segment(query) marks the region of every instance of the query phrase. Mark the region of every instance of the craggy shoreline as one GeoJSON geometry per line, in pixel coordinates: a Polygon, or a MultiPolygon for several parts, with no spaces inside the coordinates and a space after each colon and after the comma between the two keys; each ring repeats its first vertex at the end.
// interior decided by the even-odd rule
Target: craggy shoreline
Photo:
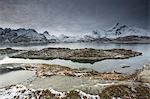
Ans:
{"type": "MultiPolygon", "coordinates": [[[[72,69],[64,66],[56,65],[36,64],[24,64],[22,68],[26,69],[24,70],[36,71],[36,76],[41,78],[39,79],[43,79],[42,81],[47,78],[50,78],[56,75],[59,75],[63,77],[68,77],[70,76],[74,78],[83,78],[81,79],[87,78],[92,81],[94,80],[103,80],[100,78],[104,78],[102,79],[110,82],[102,83],[98,81],[94,85],[90,85],[87,89],[87,87],[79,88],[73,90],[65,91],[55,91],[57,90],[51,88],[41,89],[32,89],[31,86],[28,89],[26,86],[22,85],[19,84],[6,87],[0,89],[0,93],[4,93],[0,95],[1,98],[7,97],[8,98],[39,98],[37,97],[44,98],[49,98],[68,99],[74,99],[91,98],[93,99],[108,98],[137,98],[142,97],[140,98],[148,99],[150,98],[149,93],[150,95],[150,86],[149,84],[150,80],[146,71],[150,72],[150,65],[148,64],[143,67],[143,69],[139,70],[135,73],[131,75],[124,74],[115,72],[109,73],[100,73],[92,70],[84,69],[72,69]],[[122,75],[128,79],[122,79],[122,75]],[[117,78],[121,77],[121,79],[117,78]],[[16,94],[19,93],[20,95],[16,94]],[[91,90],[96,90],[94,91],[91,90]],[[143,93],[148,93],[146,94],[143,93]]],[[[65,82],[59,82],[62,84],[65,82]]],[[[32,81],[31,84],[32,86],[32,81]]]]}
{"type": "Polygon", "coordinates": [[[100,99],[100,98],[104,99],[121,98],[133,98],[138,99],[139,97],[144,99],[148,99],[150,98],[149,93],[150,95],[149,89],[150,91],[149,85],[145,83],[141,84],[139,83],[132,85],[133,83],[128,84],[130,85],[126,84],[118,85],[119,84],[110,85],[106,85],[106,89],[105,87],[98,95],[86,93],[80,90],[74,90],[66,92],[60,92],[50,88],[49,89],[45,89],[39,90],[29,89],[22,85],[9,86],[9,87],[1,89],[0,90],[3,94],[4,95],[0,95],[1,98],[5,97],[6,98],[11,98],[20,99],[24,98],[31,99],[31,98],[34,99],[53,99],[100,99]],[[144,91],[145,93],[142,92],[144,91]],[[7,94],[9,93],[10,95],[7,94]],[[19,94],[21,95],[18,95],[19,94]]]}
{"type": "Polygon", "coordinates": [[[123,81],[121,80],[131,79],[133,75],[131,75],[115,72],[117,71],[107,72],[101,73],[91,69],[83,68],[74,69],[64,66],[59,65],[55,65],[51,64],[53,65],[41,64],[28,64],[23,67],[25,69],[23,70],[36,71],[37,78],[38,77],[50,77],[55,75],[66,76],[76,77],[87,78],[94,79],[109,80],[116,80],[123,81]]]}
{"type": "MultiPolygon", "coordinates": [[[[94,70],[86,68],[81,68],[73,69],[68,67],[55,64],[17,64],[11,65],[13,64],[4,64],[6,65],[1,65],[0,72],[5,73],[13,71],[19,71],[19,70],[35,72],[35,79],[28,79],[27,83],[22,82],[22,83],[12,85],[8,85],[7,87],[0,88],[0,98],[16,98],[14,99],[23,98],[30,98],[28,99],[35,98],[45,98],[72,99],[87,99],[89,98],[94,99],[98,99],[127,98],[135,98],[135,99],[139,98],[150,99],[150,79],[149,75],[150,71],[150,64],[145,65],[142,69],[138,70],[132,74],[120,73],[116,71],[108,72],[98,72],[94,70]],[[148,94],[143,94],[143,92],[146,93],[148,94]]],[[[72,60],[77,59],[82,62],[93,61],[91,62],[99,61],[107,59],[124,59],[137,56],[142,55],[142,53],[130,50],[122,49],[111,49],[107,50],[97,49],[80,49],[58,48],[48,48],[37,51],[32,51],[20,52],[19,50],[15,50],[8,48],[5,53],[5,49],[1,51],[10,57],[19,58],[33,58],[50,59],[56,59],[56,58],[72,60]],[[10,56],[9,54],[14,54],[10,56]]]]}

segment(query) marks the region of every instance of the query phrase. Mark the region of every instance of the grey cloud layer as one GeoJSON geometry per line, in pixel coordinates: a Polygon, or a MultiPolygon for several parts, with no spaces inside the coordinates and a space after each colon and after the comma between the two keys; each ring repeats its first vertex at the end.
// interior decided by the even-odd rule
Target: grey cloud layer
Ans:
{"type": "Polygon", "coordinates": [[[0,26],[5,27],[11,27],[16,28],[21,27],[30,28],[34,28],[40,31],[48,30],[49,32],[58,33],[83,33],[92,31],[93,29],[97,29],[109,27],[117,22],[120,22],[126,24],[133,25],[147,29],[148,25],[148,1],[150,0],[0,0],[0,26]]]}

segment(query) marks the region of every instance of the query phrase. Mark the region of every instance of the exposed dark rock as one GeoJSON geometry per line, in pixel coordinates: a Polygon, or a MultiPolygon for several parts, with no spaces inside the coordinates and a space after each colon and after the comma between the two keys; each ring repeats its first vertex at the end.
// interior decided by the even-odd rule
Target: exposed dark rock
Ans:
{"type": "Polygon", "coordinates": [[[8,73],[9,72],[13,71],[24,70],[22,67],[3,67],[5,68],[0,68],[0,74],[8,73]]]}
{"type": "Polygon", "coordinates": [[[36,43],[34,44],[38,43],[36,44],[42,43],[46,43],[48,42],[45,36],[44,35],[39,33],[33,29],[25,29],[21,28],[16,30],[12,30],[9,28],[2,29],[1,27],[0,32],[0,41],[1,41],[0,43],[3,44],[7,44],[5,45],[10,44],[17,44],[15,43],[20,44],[32,44],[36,43]]]}
{"type": "Polygon", "coordinates": [[[16,50],[11,48],[7,48],[5,49],[0,49],[0,55],[3,55],[8,54],[6,55],[10,54],[17,53],[23,50],[16,50]]]}
{"type": "Polygon", "coordinates": [[[120,68],[129,68],[131,66],[123,66],[120,68]]]}
{"type": "Polygon", "coordinates": [[[146,40],[150,40],[150,37],[144,36],[137,36],[133,35],[131,36],[119,37],[114,40],[121,41],[137,41],[146,40]]]}

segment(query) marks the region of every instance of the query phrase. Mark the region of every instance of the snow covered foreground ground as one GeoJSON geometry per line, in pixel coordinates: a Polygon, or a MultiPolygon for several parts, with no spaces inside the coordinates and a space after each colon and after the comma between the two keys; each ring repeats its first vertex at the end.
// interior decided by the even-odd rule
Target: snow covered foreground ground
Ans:
{"type": "MultiPolygon", "coordinates": [[[[43,97],[42,99],[45,98],[43,99],[47,98],[51,98],[50,97],[46,97],[45,93],[46,94],[49,94],[49,96],[53,96],[52,97],[57,99],[61,99],[66,97],[67,93],[63,92],[59,92],[54,90],[50,88],[47,90],[39,90],[29,89],[24,86],[20,84],[16,85],[14,85],[7,88],[4,88],[0,89],[0,99],[15,99],[13,98],[18,99],[41,99],[41,97],[43,97]]],[[[82,99],[84,99],[86,97],[88,99],[99,99],[101,98],[97,95],[93,95],[87,94],[79,90],[76,90],[76,91],[80,97],[82,99]]]]}

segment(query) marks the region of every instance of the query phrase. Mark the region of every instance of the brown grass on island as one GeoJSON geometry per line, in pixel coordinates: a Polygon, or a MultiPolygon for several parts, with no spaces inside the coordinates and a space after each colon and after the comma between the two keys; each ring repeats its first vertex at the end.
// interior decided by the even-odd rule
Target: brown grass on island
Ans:
{"type": "Polygon", "coordinates": [[[47,60],[52,59],[60,59],[71,60],[76,62],[91,63],[108,59],[124,59],[137,56],[142,55],[142,53],[130,50],[124,49],[111,49],[107,50],[99,49],[93,49],[89,48],[81,49],[77,49],[61,48],[47,48],[37,51],[30,51],[19,54],[12,56],[12,58],[17,58],[34,59],[43,59],[47,60]]]}
{"type": "Polygon", "coordinates": [[[127,85],[113,85],[108,87],[104,89],[100,95],[101,97],[101,99],[112,99],[112,97],[116,97],[126,99],[150,99],[150,88],[147,86],[145,86],[141,84],[136,84],[138,85],[131,85],[133,86],[127,85]]]}

